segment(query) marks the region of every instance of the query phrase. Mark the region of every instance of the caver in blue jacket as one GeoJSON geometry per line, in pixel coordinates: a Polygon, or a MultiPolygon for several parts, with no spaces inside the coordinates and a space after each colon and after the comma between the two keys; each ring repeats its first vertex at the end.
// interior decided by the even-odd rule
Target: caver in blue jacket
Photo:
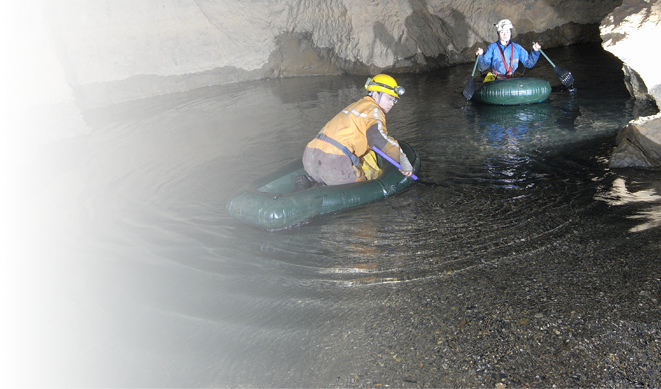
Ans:
{"type": "Polygon", "coordinates": [[[483,55],[479,58],[478,67],[479,71],[484,71],[491,67],[490,71],[495,74],[498,78],[510,78],[521,62],[526,68],[531,68],[537,63],[539,56],[539,51],[533,50],[530,55],[521,45],[510,41],[505,47],[498,41],[489,45],[483,55]]]}
{"type": "MultiPolygon", "coordinates": [[[[491,66],[491,72],[499,79],[512,77],[520,62],[527,68],[533,67],[536,63],[539,57],[539,51],[542,46],[538,43],[534,43],[532,54],[530,54],[518,44],[511,42],[514,27],[509,19],[503,19],[494,25],[497,30],[499,40],[491,44],[487,47],[486,52],[481,48],[477,48],[476,55],[480,56],[478,63],[479,70],[484,71],[491,66]]],[[[487,75],[484,80],[487,81],[495,76],[487,75]]]]}

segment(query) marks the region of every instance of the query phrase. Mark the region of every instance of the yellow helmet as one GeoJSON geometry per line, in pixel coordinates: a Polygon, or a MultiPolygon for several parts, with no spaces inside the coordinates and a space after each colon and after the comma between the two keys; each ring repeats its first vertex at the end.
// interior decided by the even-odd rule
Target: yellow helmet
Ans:
{"type": "Polygon", "coordinates": [[[368,78],[365,84],[365,89],[369,91],[384,92],[389,94],[397,98],[404,94],[405,91],[403,87],[397,85],[395,79],[388,75],[384,74],[378,74],[372,78],[368,78]]]}

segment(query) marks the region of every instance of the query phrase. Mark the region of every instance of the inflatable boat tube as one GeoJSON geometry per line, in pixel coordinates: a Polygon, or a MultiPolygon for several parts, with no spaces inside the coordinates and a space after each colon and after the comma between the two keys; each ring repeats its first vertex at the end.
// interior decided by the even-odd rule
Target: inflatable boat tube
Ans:
{"type": "MultiPolygon", "coordinates": [[[[343,185],[317,186],[295,192],[295,180],[297,176],[306,174],[300,158],[289,163],[276,171],[253,182],[230,198],[225,207],[231,217],[251,226],[267,230],[278,230],[301,224],[316,216],[335,212],[381,199],[400,193],[414,182],[411,178],[405,176],[394,166],[377,156],[377,160],[381,169],[376,179],[343,185]]],[[[399,141],[400,145],[413,166],[415,175],[420,171],[420,159],[415,150],[406,143],[399,141]]]]}
{"type": "Polygon", "coordinates": [[[504,80],[497,80],[483,83],[481,87],[475,91],[472,100],[486,104],[501,105],[509,105],[532,104],[541,102],[547,100],[551,92],[551,86],[547,81],[536,78],[515,78],[504,80]]]}

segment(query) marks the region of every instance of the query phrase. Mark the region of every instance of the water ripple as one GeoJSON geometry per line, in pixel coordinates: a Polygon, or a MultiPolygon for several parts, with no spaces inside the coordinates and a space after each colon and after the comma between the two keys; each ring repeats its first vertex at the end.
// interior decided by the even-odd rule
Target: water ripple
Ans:
{"type": "MultiPolygon", "coordinates": [[[[460,273],[469,281],[504,263],[525,269],[530,263],[562,253],[577,261],[610,258],[612,247],[600,247],[606,227],[615,235],[661,227],[661,192],[656,175],[633,171],[609,171],[608,160],[616,133],[634,114],[647,112],[630,101],[625,86],[603,80],[621,77],[621,65],[608,58],[571,69],[585,82],[576,94],[554,92],[547,103],[515,107],[489,107],[466,102],[459,94],[466,80],[465,68],[450,69],[434,74],[397,76],[408,92],[388,116],[388,133],[413,145],[422,159],[421,179],[442,184],[437,187],[414,186],[396,196],[341,212],[318,217],[300,226],[276,232],[263,231],[239,223],[225,213],[225,203],[234,192],[272,168],[300,156],[307,142],[341,109],[364,94],[363,77],[343,76],[257,81],[144,101],[89,114],[94,129],[86,142],[74,215],[80,219],[79,253],[71,257],[81,262],[85,281],[70,287],[87,306],[100,307],[97,321],[109,338],[93,344],[100,351],[112,345],[122,361],[126,349],[143,348],[148,356],[185,350],[192,366],[205,370],[180,386],[212,386],[222,378],[237,386],[268,382],[273,386],[290,386],[289,380],[271,381],[260,368],[274,372],[291,360],[306,367],[323,355],[330,361],[345,360],[347,349],[333,350],[339,336],[346,340],[350,331],[369,331],[371,318],[366,312],[381,314],[387,304],[406,304],[387,300],[415,298],[415,286],[426,285],[431,295],[435,286],[456,282],[460,273]]],[[[539,302],[543,310],[554,309],[553,300],[539,302]]],[[[537,74],[555,78],[551,67],[537,74]]],[[[529,304],[524,296],[509,307],[529,304]]],[[[409,325],[391,320],[395,327],[409,325]]]]}

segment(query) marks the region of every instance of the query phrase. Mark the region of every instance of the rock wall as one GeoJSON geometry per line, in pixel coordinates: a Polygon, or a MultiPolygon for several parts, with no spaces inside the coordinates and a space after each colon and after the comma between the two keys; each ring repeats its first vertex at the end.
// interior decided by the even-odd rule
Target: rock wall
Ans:
{"type": "MultiPolygon", "coordinates": [[[[661,76],[656,66],[657,53],[656,43],[661,41],[661,0],[625,0],[622,5],[613,10],[601,23],[600,30],[603,41],[602,46],[623,61],[624,82],[632,96],[636,98],[640,104],[661,104],[661,76]]],[[[618,135],[617,141],[618,145],[611,158],[609,165],[615,168],[630,167],[661,168],[661,117],[657,115],[650,117],[638,118],[630,122],[618,135]]]]}
{"type": "Polygon", "coordinates": [[[89,132],[80,115],[81,111],[137,99],[212,85],[271,77],[328,74],[373,74],[379,72],[418,72],[471,61],[475,47],[494,41],[493,23],[505,16],[513,21],[518,43],[540,40],[548,47],[599,39],[595,27],[607,14],[621,4],[623,0],[510,0],[496,3],[485,0],[419,0],[397,1],[371,0],[150,0],[5,0],[5,165],[29,164],[42,144],[89,132]]]}

